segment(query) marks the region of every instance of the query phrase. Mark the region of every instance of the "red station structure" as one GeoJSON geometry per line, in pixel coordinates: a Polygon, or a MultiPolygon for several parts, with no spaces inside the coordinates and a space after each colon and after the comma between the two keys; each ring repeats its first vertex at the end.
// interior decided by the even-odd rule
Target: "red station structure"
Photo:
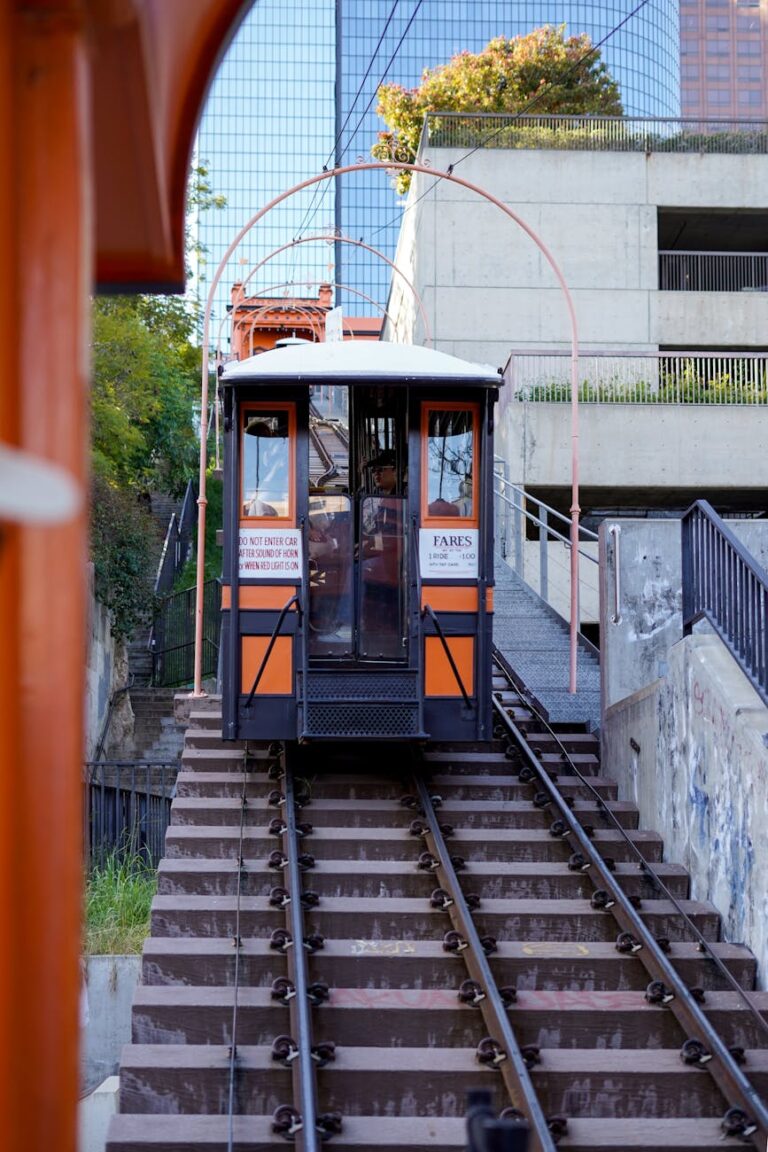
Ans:
{"type": "Polygon", "coordinates": [[[86,639],[89,299],[93,290],[175,291],[183,288],[184,199],[191,146],[203,100],[218,61],[249,4],[239,0],[0,0],[0,151],[5,161],[0,193],[0,328],[5,367],[0,379],[0,483],[8,493],[15,482],[14,449],[62,469],[81,498],[78,512],[57,524],[29,524],[22,510],[0,512],[0,789],[0,915],[4,934],[0,955],[0,1115],[5,1148],[11,1152],[75,1152],[78,1087],[78,1015],[82,893],[81,798],[84,663],[86,639]],[[39,335],[42,311],[46,314],[45,339],[39,335]]]}

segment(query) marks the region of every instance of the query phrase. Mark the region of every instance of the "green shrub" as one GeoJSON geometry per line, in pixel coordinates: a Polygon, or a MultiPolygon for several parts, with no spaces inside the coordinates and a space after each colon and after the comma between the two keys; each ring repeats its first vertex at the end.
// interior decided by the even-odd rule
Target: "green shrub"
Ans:
{"type": "Polygon", "coordinates": [[[156,872],[140,855],[115,851],[107,857],[103,865],[93,868],[87,878],[85,893],[85,933],[84,952],[89,955],[110,954],[131,954],[140,952],[145,938],[149,933],[151,902],[156,890],[156,872]]]}
{"type": "Polygon", "coordinates": [[[151,552],[154,528],[151,514],[140,503],[134,491],[117,488],[97,473],[93,478],[90,528],[91,536],[91,555],[94,563],[95,591],[98,598],[112,612],[112,633],[119,638],[129,637],[137,625],[151,614],[153,603],[154,568],[151,552]]]}

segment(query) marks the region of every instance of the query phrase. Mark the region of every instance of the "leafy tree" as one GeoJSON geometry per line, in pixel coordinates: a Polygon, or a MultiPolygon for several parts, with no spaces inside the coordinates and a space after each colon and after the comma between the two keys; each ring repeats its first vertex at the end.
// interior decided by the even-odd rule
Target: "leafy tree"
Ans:
{"type": "MultiPolygon", "coordinates": [[[[200,350],[194,342],[197,326],[197,306],[181,296],[139,295],[96,297],[93,302],[92,387],[91,392],[92,472],[91,546],[97,596],[113,613],[113,631],[127,637],[141,618],[152,610],[153,558],[151,554],[152,524],[146,508],[148,493],[155,489],[181,496],[189,479],[197,474],[199,446],[194,419],[195,404],[199,394],[200,350]]],[[[223,199],[212,194],[206,168],[201,165],[191,171],[188,189],[188,208],[198,211],[217,206],[223,199]]],[[[187,254],[201,253],[187,233],[187,254]]]]}
{"type": "Polygon", "coordinates": [[[113,635],[119,639],[129,637],[137,625],[150,614],[153,604],[153,570],[151,548],[153,536],[151,516],[132,491],[118,488],[97,473],[93,475],[90,531],[96,597],[111,611],[113,635]]]}
{"type": "MultiPolygon", "coordinates": [[[[416,158],[425,115],[430,111],[512,113],[521,111],[535,98],[536,113],[622,115],[619,90],[586,34],[565,37],[565,25],[541,27],[524,36],[495,38],[478,54],[463,51],[446,64],[425,71],[420,86],[409,90],[395,84],[381,86],[377,111],[388,126],[371,150],[374,158],[410,163],[416,158]]],[[[400,172],[394,177],[398,192],[405,192],[410,184],[410,172],[400,172]]]]}

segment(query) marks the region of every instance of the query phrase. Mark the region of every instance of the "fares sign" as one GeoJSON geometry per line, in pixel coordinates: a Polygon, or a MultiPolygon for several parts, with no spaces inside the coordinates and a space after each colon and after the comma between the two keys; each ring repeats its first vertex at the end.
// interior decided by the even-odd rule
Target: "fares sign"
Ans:
{"type": "Polygon", "coordinates": [[[291,579],[301,580],[303,571],[301,533],[299,529],[244,528],[239,529],[239,565],[238,570],[240,579],[291,579]]]}
{"type": "Polygon", "coordinates": [[[420,569],[422,578],[441,578],[476,579],[478,575],[478,555],[479,533],[477,528],[452,529],[442,528],[422,529],[419,534],[419,553],[420,569]]]}

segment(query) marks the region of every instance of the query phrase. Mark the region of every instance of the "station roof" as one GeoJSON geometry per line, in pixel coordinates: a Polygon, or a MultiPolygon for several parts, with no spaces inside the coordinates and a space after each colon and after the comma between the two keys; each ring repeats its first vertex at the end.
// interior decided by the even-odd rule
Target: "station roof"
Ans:
{"type": "Polygon", "coordinates": [[[497,387],[503,382],[497,370],[488,365],[478,365],[444,353],[420,346],[378,341],[354,341],[294,344],[226,365],[222,379],[225,384],[267,381],[286,384],[301,381],[333,380],[350,383],[380,381],[426,383],[434,382],[497,387]]]}

